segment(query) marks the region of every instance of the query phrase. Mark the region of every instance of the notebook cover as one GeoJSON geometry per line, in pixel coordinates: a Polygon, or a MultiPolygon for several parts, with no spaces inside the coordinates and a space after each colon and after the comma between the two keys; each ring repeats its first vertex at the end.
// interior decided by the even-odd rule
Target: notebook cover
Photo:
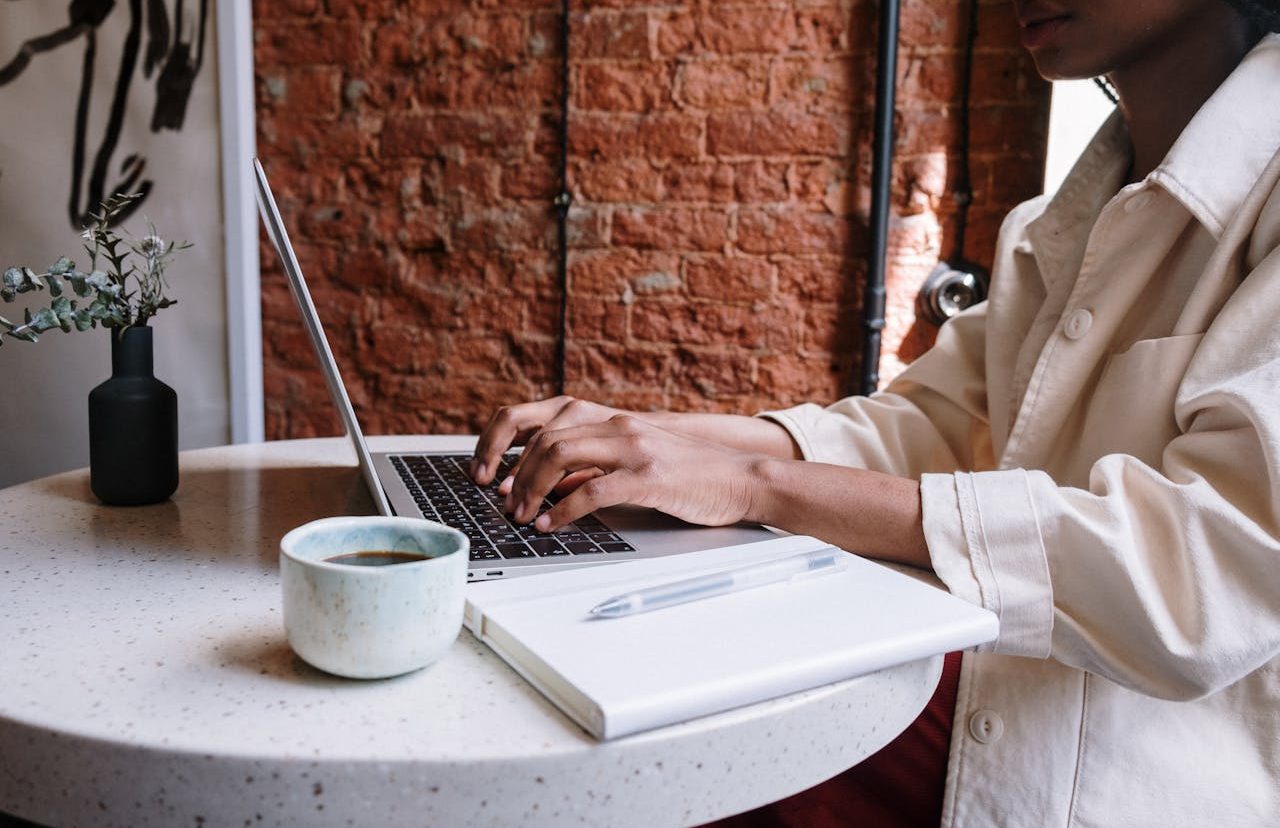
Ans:
{"type": "Polygon", "coordinates": [[[940,589],[880,564],[852,555],[842,571],[778,583],[626,617],[607,619],[589,617],[588,609],[620,592],[822,548],[827,544],[804,536],[789,536],[766,542],[468,586],[467,627],[569,716],[598,739],[611,739],[851,678],[908,661],[975,646],[996,638],[997,617],[940,589]]]}

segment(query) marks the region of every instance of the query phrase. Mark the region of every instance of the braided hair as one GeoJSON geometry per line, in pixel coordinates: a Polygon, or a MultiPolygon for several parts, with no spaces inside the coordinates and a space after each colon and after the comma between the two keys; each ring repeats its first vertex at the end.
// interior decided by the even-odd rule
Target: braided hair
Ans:
{"type": "Polygon", "coordinates": [[[1280,31],[1280,0],[1228,0],[1242,15],[1268,32],[1275,32],[1280,31]]]}

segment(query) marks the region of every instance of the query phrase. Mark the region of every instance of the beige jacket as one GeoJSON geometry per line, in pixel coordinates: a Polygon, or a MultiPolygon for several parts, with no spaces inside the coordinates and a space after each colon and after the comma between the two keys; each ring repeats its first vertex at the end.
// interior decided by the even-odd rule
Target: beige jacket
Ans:
{"type": "Polygon", "coordinates": [[[958,826],[1280,826],[1280,35],[1260,43],[1190,123],[1160,167],[1140,183],[1121,187],[1131,149],[1118,116],[1102,129],[1056,196],[1027,202],[1010,214],[1000,235],[990,300],[944,325],[936,346],[879,395],[767,414],[785,426],[810,460],[866,467],[921,479],[925,531],[935,571],[954,593],[999,614],[999,640],[964,659],[952,743],[943,824],[958,826]]]}

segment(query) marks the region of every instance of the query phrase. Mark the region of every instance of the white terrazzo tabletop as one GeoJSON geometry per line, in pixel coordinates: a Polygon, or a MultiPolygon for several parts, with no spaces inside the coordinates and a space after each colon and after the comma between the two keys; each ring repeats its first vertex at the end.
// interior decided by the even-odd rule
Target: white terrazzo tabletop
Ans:
{"type": "MultiPolygon", "coordinates": [[[[848,768],[892,739],[923,707],[936,684],[942,659],[928,659],[839,684],[607,743],[598,743],[575,726],[465,630],[442,661],[406,677],[368,682],[337,679],[310,668],[291,653],[282,630],[277,560],[279,538],[289,529],[316,517],[372,512],[345,440],[323,439],[236,446],[182,453],[180,487],[170,502],[137,508],[102,507],[90,494],[87,471],[72,472],[0,490],[0,810],[48,826],[644,826],[693,825],[791,795],[848,768]]],[[[373,438],[374,449],[470,448],[467,438],[373,438]]]]}

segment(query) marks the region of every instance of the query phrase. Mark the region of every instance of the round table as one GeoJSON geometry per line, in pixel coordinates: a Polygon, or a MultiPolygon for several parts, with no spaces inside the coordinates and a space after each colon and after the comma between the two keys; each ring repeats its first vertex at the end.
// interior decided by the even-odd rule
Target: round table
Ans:
{"type": "MultiPolygon", "coordinates": [[[[290,652],[282,630],[277,560],[279,538],[289,529],[316,517],[373,511],[345,439],[316,439],[224,447],[182,453],[180,489],[168,503],[134,508],[104,507],[90,494],[87,471],[71,472],[0,490],[0,811],[52,826],[243,825],[352,826],[693,825],[783,798],[839,773],[886,744],[919,714],[937,683],[942,659],[928,659],[834,685],[614,741],[596,743],[465,630],[443,660],[411,675],[371,682],[338,679],[308,667],[290,652]]],[[[469,448],[472,439],[373,438],[374,449],[469,448]]]]}

